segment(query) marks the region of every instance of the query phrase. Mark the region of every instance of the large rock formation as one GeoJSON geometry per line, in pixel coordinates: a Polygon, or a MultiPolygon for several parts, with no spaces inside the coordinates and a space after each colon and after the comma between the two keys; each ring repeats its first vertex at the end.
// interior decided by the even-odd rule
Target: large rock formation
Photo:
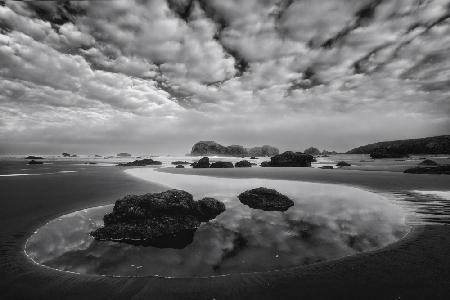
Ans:
{"type": "Polygon", "coordinates": [[[125,163],[121,163],[117,165],[119,166],[141,166],[158,165],[162,165],[162,162],[158,161],[154,161],[153,159],[144,159],[140,160],[136,160],[132,162],[125,163]]]}
{"type": "Polygon", "coordinates": [[[277,154],[280,152],[277,148],[267,145],[260,147],[256,147],[247,149],[240,145],[236,145],[224,146],[217,143],[213,141],[200,141],[195,144],[192,148],[190,155],[196,156],[207,155],[230,156],[242,157],[245,156],[272,156],[277,154]]]}
{"type": "Polygon", "coordinates": [[[210,164],[209,162],[209,158],[208,157],[204,157],[199,160],[200,161],[194,162],[191,166],[194,168],[209,168],[210,164]]]}
{"type": "Polygon", "coordinates": [[[236,168],[251,167],[252,165],[252,163],[246,160],[241,160],[243,161],[236,162],[235,165],[236,168]]]}
{"type": "Polygon", "coordinates": [[[396,150],[398,152],[412,154],[450,154],[450,135],[441,135],[443,136],[427,137],[428,138],[415,139],[388,141],[365,145],[351,150],[346,153],[350,154],[369,154],[376,149],[389,147],[396,150]]]}
{"type": "Polygon", "coordinates": [[[286,211],[290,207],[294,205],[294,202],[286,196],[280,193],[273,189],[263,188],[265,187],[261,187],[249,190],[248,190],[238,195],[240,202],[252,208],[259,209],[267,211],[286,211]]]}
{"type": "Polygon", "coordinates": [[[305,154],[298,152],[295,153],[291,151],[287,151],[283,153],[272,157],[270,162],[265,162],[261,163],[261,167],[311,167],[311,162],[316,161],[312,155],[305,154]]]}
{"type": "Polygon", "coordinates": [[[213,162],[210,166],[210,168],[234,168],[234,166],[232,162],[228,162],[218,161],[217,162],[213,162]]]}
{"type": "Polygon", "coordinates": [[[213,219],[225,210],[225,205],[221,202],[213,198],[204,198],[194,202],[192,195],[184,191],[175,189],[160,193],[137,195],[130,195],[116,201],[114,207],[113,212],[104,216],[104,226],[92,232],[91,235],[97,240],[106,240],[161,247],[182,248],[191,242],[195,231],[200,226],[201,222],[206,222],[213,219]]]}
{"type": "Polygon", "coordinates": [[[309,147],[311,148],[308,148],[304,150],[304,154],[308,154],[311,155],[316,156],[321,154],[320,150],[314,147],[309,147]]]}

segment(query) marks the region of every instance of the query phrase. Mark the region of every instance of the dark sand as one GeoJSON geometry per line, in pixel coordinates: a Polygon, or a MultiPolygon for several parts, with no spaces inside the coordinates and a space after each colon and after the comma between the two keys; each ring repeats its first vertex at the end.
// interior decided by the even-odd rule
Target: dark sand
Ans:
{"type": "MultiPolygon", "coordinates": [[[[78,209],[109,203],[126,194],[160,191],[166,188],[133,178],[123,173],[121,168],[94,167],[77,173],[0,178],[1,203],[0,208],[0,299],[450,299],[450,226],[438,225],[416,227],[410,235],[395,244],[377,251],[358,255],[331,262],[274,272],[236,275],[202,279],[122,278],[76,275],[36,266],[27,259],[23,251],[25,241],[37,227],[56,216],[78,209]]],[[[199,170],[177,169],[177,173],[198,173],[217,176],[274,178],[348,184],[379,191],[405,190],[409,189],[450,190],[447,176],[421,175],[381,172],[366,172],[345,170],[279,169],[266,169],[224,170],[199,170]]]]}

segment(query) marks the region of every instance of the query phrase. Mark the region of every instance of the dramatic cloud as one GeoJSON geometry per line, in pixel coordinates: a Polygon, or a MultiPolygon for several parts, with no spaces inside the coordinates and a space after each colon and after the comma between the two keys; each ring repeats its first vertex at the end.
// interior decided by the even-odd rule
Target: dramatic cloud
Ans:
{"type": "Polygon", "coordinates": [[[72,152],[114,152],[120,149],[144,153],[185,153],[196,140],[214,139],[225,144],[273,144],[285,149],[301,150],[311,145],[342,151],[360,144],[381,140],[419,137],[449,133],[450,126],[450,5],[448,1],[384,0],[245,0],[156,0],[136,1],[8,1],[0,5],[0,152],[59,152],[65,149],[72,152]]]}

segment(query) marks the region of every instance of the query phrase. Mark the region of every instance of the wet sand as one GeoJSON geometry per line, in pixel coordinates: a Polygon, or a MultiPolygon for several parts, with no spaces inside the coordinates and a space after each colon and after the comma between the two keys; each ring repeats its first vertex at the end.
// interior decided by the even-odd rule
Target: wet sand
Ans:
{"type": "MultiPolygon", "coordinates": [[[[375,252],[361,254],[334,261],[289,270],[201,279],[118,278],[70,274],[33,265],[25,256],[23,249],[25,241],[37,227],[52,218],[77,209],[110,203],[128,193],[160,192],[166,188],[128,176],[119,168],[93,168],[84,172],[38,176],[6,177],[0,179],[1,200],[0,205],[0,299],[205,299],[447,299],[450,295],[450,227],[445,225],[417,226],[405,239],[375,252]]],[[[373,171],[369,172],[345,170],[319,170],[296,168],[287,168],[280,170],[276,168],[260,169],[179,170],[171,169],[171,172],[190,174],[198,173],[213,176],[278,178],[284,179],[347,184],[378,191],[386,191],[415,189],[434,190],[449,190],[448,177],[436,175],[416,175],[373,171]]]]}

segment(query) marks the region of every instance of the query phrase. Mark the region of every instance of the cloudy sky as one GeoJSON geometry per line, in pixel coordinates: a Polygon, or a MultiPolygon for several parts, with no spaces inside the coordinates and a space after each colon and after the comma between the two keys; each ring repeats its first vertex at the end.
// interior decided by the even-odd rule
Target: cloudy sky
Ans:
{"type": "Polygon", "coordinates": [[[344,151],[359,145],[382,140],[422,137],[450,133],[450,2],[446,0],[312,0],[136,0],[130,1],[22,2],[0,1],[0,153],[113,153],[124,151],[138,153],[185,154],[197,140],[215,140],[223,144],[242,144],[246,146],[272,144],[283,150],[302,150],[309,146],[344,151]]]}

